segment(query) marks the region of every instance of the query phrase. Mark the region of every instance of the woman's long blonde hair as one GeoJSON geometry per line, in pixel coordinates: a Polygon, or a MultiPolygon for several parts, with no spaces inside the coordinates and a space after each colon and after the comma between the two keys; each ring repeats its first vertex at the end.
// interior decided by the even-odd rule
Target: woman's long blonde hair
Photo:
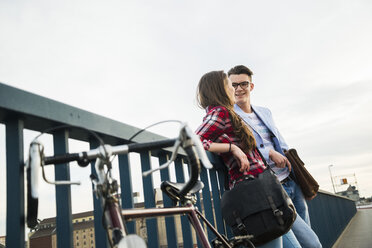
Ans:
{"type": "Polygon", "coordinates": [[[243,151],[248,152],[249,150],[253,150],[256,146],[256,142],[254,137],[252,133],[249,129],[243,122],[239,116],[234,112],[234,101],[227,93],[227,87],[228,81],[226,73],[222,71],[212,71],[203,75],[199,82],[197,90],[197,99],[199,107],[205,109],[209,106],[210,107],[221,106],[225,107],[228,111],[230,115],[235,136],[236,135],[240,140],[241,142],[241,147],[243,151]]]}

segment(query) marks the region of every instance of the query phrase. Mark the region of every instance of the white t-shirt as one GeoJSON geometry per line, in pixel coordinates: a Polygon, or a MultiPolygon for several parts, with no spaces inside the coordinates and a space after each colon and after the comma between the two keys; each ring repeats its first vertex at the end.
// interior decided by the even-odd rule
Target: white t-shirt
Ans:
{"type": "MultiPolygon", "coordinates": [[[[271,137],[272,133],[256,114],[254,112],[250,113],[246,113],[242,111],[238,114],[248,123],[250,123],[253,125],[255,130],[257,130],[263,141],[264,146],[269,149],[275,150],[271,137]],[[249,118],[249,122],[247,121],[248,117],[249,118]]],[[[274,162],[269,158],[266,158],[265,157],[266,161],[275,173],[278,178],[279,182],[280,181],[288,177],[289,173],[288,167],[282,168],[276,167],[274,162]]],[[[253,129],[250,126],[251,130],[253,129]]]]}

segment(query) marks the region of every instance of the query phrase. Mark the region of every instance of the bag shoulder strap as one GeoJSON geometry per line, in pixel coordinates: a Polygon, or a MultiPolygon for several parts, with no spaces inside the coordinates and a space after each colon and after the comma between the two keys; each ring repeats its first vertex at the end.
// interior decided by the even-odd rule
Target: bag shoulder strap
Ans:
{"type": "Polygon", "coordinates": [[[276,173],[272,170],[271,165],[270,167],[260,151],[259,150],[257,147],[256,149],[265,165],[267,169],[271,170],[274,174],[276,173]]]}

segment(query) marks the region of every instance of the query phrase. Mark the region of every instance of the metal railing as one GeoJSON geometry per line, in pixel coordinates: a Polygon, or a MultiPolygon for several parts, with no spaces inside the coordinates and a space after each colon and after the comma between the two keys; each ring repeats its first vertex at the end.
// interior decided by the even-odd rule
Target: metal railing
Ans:
{"type": "MultiPolygon", "coordinates": [[[[24,140],[23,133],[24,129],[40,131],[63,124],[85,128],[97,133],[105,143],[113,145],[123,144],[140,129],[43,97],[0,83],[0,123],[5,124],[6,170],[6,184],[7,188],[6,199],[6,247],[25,247],[25,217],[24,186],[25,182],[24,167],[24,140]]],[[[356,212],[355,204],[348,199],[323,192],[320,192],[316,198],[309,203],[310,214],[313,227],[325,247],[330,247],[356,212]]],[[[200,176],[205,186],[198,198],[197,207],[203,208],[207,219],[222,233],[232,234],[225,228],[220,211],[220,197],[223,192],[224,175],[216,170],[207,171],[203,168],[200,176]]],[[[73,247],[73,237],[71,201],[71,187],[66,185],[56,187],[56,207],[57,247],[73,247]]],[[[120,155],[118,159],[120,175],[122,208],[134,208],[133,196],[130,158],[126,155],[120,155]]],[[[68,139],[74,139],[89,142],[91,148],[96,147],[98,144],[90,139],[89,133],[78,129],[66,129],[52,133],[54,153],[63,153],[68,151],[68,139]]],[[[94,217],[95,247],[107,247],[106,233],[103,229],[101,221],[102,210],[99,201],[94,197],[93,203],[94,217]]],[[[153,177],[142,178],[143,182],[144,201],[145,207],[156,207],[153,177]]],[[[161,164],[168,159],[169,151],[165,150],[161,152],[144,152],[140,153],[142,171],[148,170],[151,166],[151,157],[156,156],[161,164]]],[[[150,219],[146,221],[149,247],[159,247],[157,219],[150,219]]],[[[178,247],[174,217],[166,217],[166,234],[168,247],[178,247]]],[[[194,247],[192,233],[187,219],[184,215],[181,219],[183,247],[194,247]]],[[[55,167],[55,180],[70,180],[70,174],[68,164],[55,167]]],[[[183,164],[183,154],[181,153],[175,163],[175,174],[178,182],[183,182],[186,176],[181,165],[183,164]]],[[[133,141],[140,142],[164,139],[165,137],[146,131],[145,135],[137,136],[133,141]]],[[[162,181],[170,178],[168,170],[162,170],[160,176],[162,181]]],[[[172,202],[164,195],[164,206],[171,206],[172,202]]],[[[135,223],[131,223],[127,226],[130,232],[135,232],[135,223]]],[[[212,235],[208,235],[209,239],[213,239],[212,235]]],[[[220,163],[217,159],[213,163],[220,163]]],[[[91,170],[95,172],[92,165],[91,170]]]]}
{"type": "Polygon", "coordinates": [[[311,222],[312,229],[316,232],[324,248],[328,248],[332,246],[336,241],[340,235],[357,211],[356,207],[355,202],[348,198],[324,191],[320,190],[316,198],[309,202],[308,203],[309,211],[311,222]]]}
{"type": "MultiPolygon", "coordinates": [[[[24,247],[25,227],[24,222],[25,216],[24,187],[25,183],[24,166],[24,143],[23,130],[42,131],[55,126],[68,125],[86,128],[98,134],[105,143],[114,145],[127,143],[129,138],[140,129],[43,97],[18,89],[0,83],[0,123],[5,124],[6,148],[6,184],[7,188],[6,199],[7,210],[6,215],[6,247],[24,247]]],[[[56,186],[56,209],[57,247],[73,247],[73,237],[71,201],[71,186],[56,186]]],[[[222,218],[219,212],[214,213],[214,208],[219,209],[220,192],[217,181],[221,180],[215,170],[207,171],[203,168],[200,176],[205,186],[198,198],[198,207],[204,209],[207,219],[216,226],[220,232],[224,232],[222,218]],[[212,201],[211,192],[216,201],[212,201]]],[[[118,159],[120,173],[122,208],[133,208],[134,204],[132,186],[130,157],[122,154],[118,159]]],[[[68,139],[74,139],[89,142],[91,149],[99,144],[92,140],[86,131],[72,128],[51,133],[53,137],[54,153],[59,154],[68,152],[68,139]]],[[[106,234],[102,226],[101,220],[102,210],[99,202],[94,196],[93,205],[94,214],[95,242],[96,247],[107,247],[106,234]]],[[[151,166],[151,157],[157,157],[161,164],[168,159],[169,152],[165,150],[161,152],[140,152],[141,170],[146,172],[151,166]]],[[[146,177],[142,179],[143,184],[144,202],[145,207],[156,207],[153,177],[146,177]]],[[[157,219],[148,219],[146,222],[149,247],[159,247],[157,219]]],[[[178,247],[175,223],[173,217],[165,217],[168,247],[178,247]]],[[[186,216],[182,216],[181,220],[183,243],[183,247],[193,247],[192,232],[186,216]]],[[[182,168],[184,155],[180,153],[174,165],[177,182],[184,182],[187,176],[182,168]]],[[[66,164],[55,166],[55,180],[70,180],[69,166],[66,164]]],[[[135,138],[133,142],[141,142],[165,139],[166,138],[148,131],[135,138]]],[[[160,176],[162,181],[170,178],[168,170],[162,170],[160,176]]],[[[171,206],[172,202],[164,195],[164,206],[171,206]]],[[[135,232],[135,223],[129,223],[128,228],[130,232],[135,232]]]]}

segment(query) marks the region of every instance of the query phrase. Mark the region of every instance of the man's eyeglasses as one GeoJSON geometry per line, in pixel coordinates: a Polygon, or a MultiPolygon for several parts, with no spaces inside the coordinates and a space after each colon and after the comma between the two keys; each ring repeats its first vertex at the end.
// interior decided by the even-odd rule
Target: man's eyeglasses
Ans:
{"type": "Polygon", "coordinates": [[[242,89],[246,89],[250,83],[249,81],[243,81],[245,82],[236,83],[232,83],[232,87],[233,85],[234,89],[237,89],[239,85],[242,89]]]}

